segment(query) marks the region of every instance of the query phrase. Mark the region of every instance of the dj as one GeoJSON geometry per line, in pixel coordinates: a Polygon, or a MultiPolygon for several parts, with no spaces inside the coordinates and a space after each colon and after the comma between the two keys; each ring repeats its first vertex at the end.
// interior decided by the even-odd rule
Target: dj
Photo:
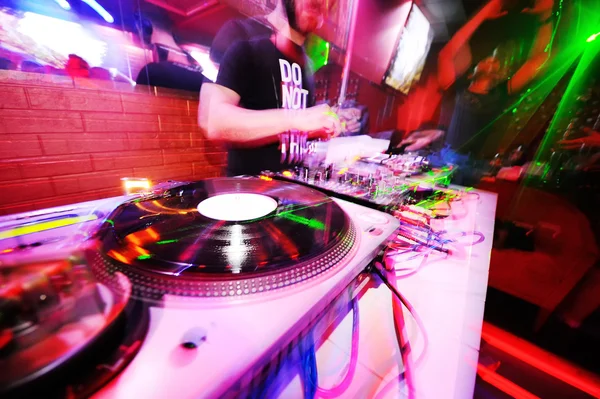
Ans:
{"type": "Polygon", "coordinates": [[[314,106],[314,92],[308,59],[302,46],[308,33],[313,32],[321,26],[331,6],[329,0],[280,0],[274,12],[273,24],[275,29],[271,37],[239,42],[228,49],[221,63],[216,83],[203,85],[201,89],[198,122],[207,139],[225,142],[228,147],[228,176],[257,174],[264,170],[276,171],[302,161],[308,152],[308,141],[314,139],[327,139],[339,134],[340,124],[338,117],[327,105],[314,106]]]}

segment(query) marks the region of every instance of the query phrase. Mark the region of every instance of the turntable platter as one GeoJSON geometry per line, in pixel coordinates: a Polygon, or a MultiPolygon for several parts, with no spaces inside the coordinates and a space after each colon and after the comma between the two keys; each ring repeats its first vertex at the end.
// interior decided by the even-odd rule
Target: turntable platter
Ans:
{"type": "Polygon", "coordinates": [[[105,225],[101,234],[102,250],[107,256],[105,262],[127,274],[141,285],[150,286],[161,293],[169,292],[182,295],[223,296],[222,292],[248,293],[276,288],[309,278],[329,268],[350,251],[354,237],[353,227],[343,210],[327,196],[313,189],[282,182],[256,179],[215,178],[175,187],[160,198],[139,199],[122,205],[115,210],[105,225]],[[246,282],[218,288],[215,282],[221,280],[242,280],[246,282]]]}

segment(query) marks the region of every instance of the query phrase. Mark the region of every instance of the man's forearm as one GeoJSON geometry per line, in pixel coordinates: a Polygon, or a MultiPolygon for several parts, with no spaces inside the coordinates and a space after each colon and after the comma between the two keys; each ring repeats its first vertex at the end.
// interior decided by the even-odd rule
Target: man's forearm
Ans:
{"type": "Polygon", "coordinates": [[[484,8],[460,28],[453,36],[440,52],[440,55],[442,55],[453,58],[459,51],[471,38],[477,30],[486,19],[484,11],[484,8]]]}
{"type": "Polygon", "coordinates": [[[200,121],[200,125],[209,139],[247,146],[258,146],[277,142],[279,133],[294,129],[294,111],[280,109],[266,110],[249,110],[234,105],[221,103],[214,106],[208,105],[208,111],[200,121]]]}
{"type": "Polygon", "coordinates": [[[463,46],[468,43],[471,38],[477,30],[493,12],[494,4],[494,0],[490,1],[483,7],[457,31],[446,45],[440,52],[440,56],[443,56],[451,58],[455,57],[463,46]]]}
{"type": "Polygon", "coordinates": [[[294,128],[295,123],[298,119],[293,116],[298,112],[280,109],[264,110],[250,110],[242,108],[238,104],[240,100],[239,95],[230,89],[214,84],[204,84],[201,90],[198,117],[199,126],[208,139],[226,142],[234,145],[249,146],[259,146],[276,142],[279,134],[294,128]]]}
{"type": "Polygon", "coordinates": [[[553,26],[551,20],[541,25],[537,33],[535,41],[531,51],[529,59],[518,69],[509,81],[509,93],[512,94],[520,91],[536,77],[539,72],[543,69],[549,58],[550,54],[548,46],[551,46],[551,41],[553,26]]]}
{"type": "Polygon", "coordinates": [[[468,43],[471,38],[476,31],[486,19],[487,14],[489,13],[489,4],[481,10],[453,35],[451,39],[440,52],[438,56],[438,81],[442,89],[446,89],[453,84],[457,77],[463,74],[471,66],[471,55],[468,43]]]}

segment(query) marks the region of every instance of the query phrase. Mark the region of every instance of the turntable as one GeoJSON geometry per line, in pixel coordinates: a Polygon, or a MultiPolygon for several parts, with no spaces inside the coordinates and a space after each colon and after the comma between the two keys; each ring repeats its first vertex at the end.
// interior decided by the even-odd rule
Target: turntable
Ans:
{"type": "MultiPolygon", "coordinates": [[[[102,387],[97,383],[87,391],[71,385],[68,392],[76,397],[95,389],[95,398],[164,397],[236,397],[247,395],[264,368],[273,362],[279,354],[313,324],[376,255],[399,224],[392,216],[324,195],[316,190],[263,177],[259,179],[220,178],[185,184],[168,189],[162,194],[103,202],[106,208],[121,202],[109,215],[97,211],[98,225],[64,247],[85,245],[85,258],[97,285],[104,287],[116,297],[146,306],[150,309],[147,334],[138,339],[138,346],[123,345],[129,355],[112,363],[96,364],[95,369],[115,370],[108,378],[105,373],[102,387]]],[[[45,247],[58,245],[47,231],[45,244],[30,246],[32,240],[17,236],[0,241],[0,248],[14,249],[0,256],[0,268],[23,259],[23,249],[16,250],[6,242],[16,240],[31,254],[46,254],[45,247]]],[[[88,216],[96,204],[90,204],[70,217],[88,216]]],[[[26,217],[29,226],[35,225],[38,216],[26,217]]],[[[132,323],[133,314],[128,312],[128,323],[132,323]]]]}

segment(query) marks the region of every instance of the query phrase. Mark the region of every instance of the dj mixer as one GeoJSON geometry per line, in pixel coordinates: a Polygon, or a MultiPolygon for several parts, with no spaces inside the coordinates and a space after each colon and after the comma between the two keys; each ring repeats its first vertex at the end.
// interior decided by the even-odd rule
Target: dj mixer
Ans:
{"type": "Polygon", "coordinates": [[[319,165],[315,167],[301,166],[275,173],[271,172],[265,172],[262,178],[271,178],[305,185],[323,192],[328,195],[333,196],[381,211],[392,213],[403,206],[414,206],[429,200],[442,198],[447,193],[443,190],[448,187],[452,173],[452,167],[438,168],[432,168],[425,157],[414,155],[405,155],[391,156],[383,154],[377,156],[361,159],[349,166],[319,165]]]}

